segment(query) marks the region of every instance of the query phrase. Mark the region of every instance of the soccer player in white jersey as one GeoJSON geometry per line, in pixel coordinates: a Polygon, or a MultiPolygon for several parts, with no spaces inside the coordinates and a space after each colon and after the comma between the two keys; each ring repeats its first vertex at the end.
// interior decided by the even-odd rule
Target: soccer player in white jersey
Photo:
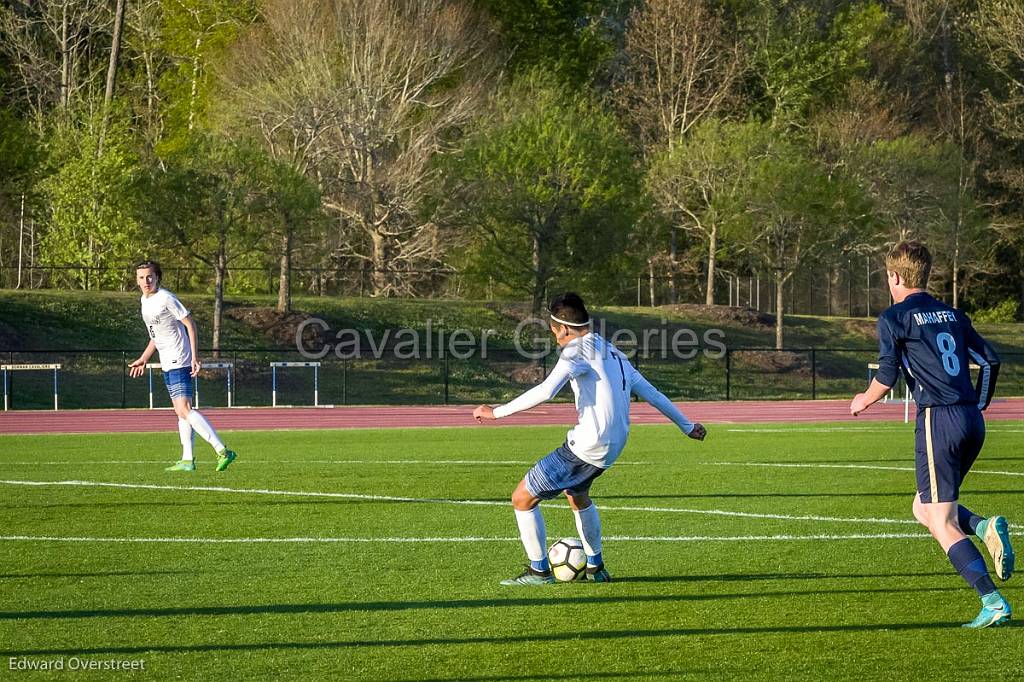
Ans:
{"type": "Polygon", "coordinates": [[[648,382],[613,345],[591,330],[591,319],[581,297],[571,292],[557,296],[549,306],[550,328],[561,348],[560,358],[548,376],[542,383],[502,406],[480,405],[472,413],[479,423],[486,419],[499,419],[536,406],[551,399],[569,382],[575,397],[579,423],[568,433],[564,444],[537,462],[520,482],[511,497],[521,538],[530,563],[521,575],[501,582],[505,585],[537,585],[555,582],[546,555],[546,531],[539,503],[564,493],[572,509],[587,557],[586,579],[597,582],[609,582],[611,578],[603,563],[601,543],[601,526],[598,512],[589,495],[592,482],[614,463],[624,448],[628,437],[631,393],[635,393],[653,405],[691,438],[702,441],[707,434],[703,425],[691,422],[670,400],[648,382]]]}
{"type": "Polygon", "coordinates": [[[136,281],[142,293],[141,310],[150,338],[148,345],[140,357],[129,364],[129,375],[134,378],[142,376],[148,361],[154,353],[158,352],[165,383],[178,419],[179,434],[182,446],[182,459],[165,470],[170,471],[194,471],[193,432],[199,433],[217,452],[216,471],[224,471],[236,457],[236,453],[226,448],[213,427],[198,410],[192,409],[193,385],[192,380],[201,369],[197,351],[197,332],[195,323],[190,314],[173,293],[160,287],[162,272],[158,262],[147,260],[136,265],[136,281]]]}

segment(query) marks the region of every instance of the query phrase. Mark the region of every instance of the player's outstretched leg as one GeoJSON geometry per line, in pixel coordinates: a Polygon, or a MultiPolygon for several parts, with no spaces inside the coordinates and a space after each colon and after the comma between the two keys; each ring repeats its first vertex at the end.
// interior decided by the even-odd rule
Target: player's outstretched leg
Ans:
{"type": "Polygon", "coordinates": [[[983,520],[977,525],[976,534],[984,543],[993,561],[994,569],[997,577],[1004,581],[1009,579],[1013,573],[1015,565],[1015,555],[1010,542],[1008,521],[1005,517],[997,515],[983,520]]]}
{"type": "Polygon", "coordinates": [[[187,423],[195,433],[197,433],[213,447],[217,454],[216,471],[223,471],[236,459],[237,455],[234,451],[228,449],[220,439],[215,429],[198,410],[191,408],[189,397],[181,397],[173,400],[175,410],[179,417],[187,423]]]}

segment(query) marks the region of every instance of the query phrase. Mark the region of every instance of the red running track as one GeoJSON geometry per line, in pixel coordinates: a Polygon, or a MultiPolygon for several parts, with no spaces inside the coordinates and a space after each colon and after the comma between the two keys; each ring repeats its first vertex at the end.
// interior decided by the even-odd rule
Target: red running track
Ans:
{"type": "MultiPolygon", "coordinates": [[[[471,415],[473,406],[361,406],[318,408],[228,408],[203,409],[203,413],[221,430],[248,430],[445,427],[475,425],[471,415]]],[[[786,423],[832,421],[897,421],[903,418],[903,403],[877,404],[859,417],[852,417],[848,411],[849,402],[838,400],[812,401],[743,401],[679,403],[691,420],[709,423],[786,423]]],[[[0,434],[90,433],[105,432],[159,432],[174,428],[174,417],[169,408],[154,410],[106,410],[12,411],[0,413],[0,434]]],[[[575,421],[575,409],[570,403],[544,405],[487,425],[572,425],[575,421]]],[[[995,401],[985,413],[988,420],[1024,420],[1024,398],[995,401]]],[[[636,424],[668,423],[666,419],[647,403],[633,403],[632,422],[636,424]]]]}

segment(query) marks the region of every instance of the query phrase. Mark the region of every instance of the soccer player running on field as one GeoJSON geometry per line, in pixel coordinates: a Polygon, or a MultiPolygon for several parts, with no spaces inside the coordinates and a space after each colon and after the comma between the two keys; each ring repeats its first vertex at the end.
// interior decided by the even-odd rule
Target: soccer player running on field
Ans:
{"type": "Polygon", "coordinates": [[[603,563],[599,514],[589,495],[591,483],[615,462],[625,446],[629,431],[630,395],[635,393],[653,405],[691,438],[703,441],[707,432],[701,424],[690,422],[671,401],[649,383],[613,345],[591,330],[591,319],[581,297],[574,293],[565,293],[554,298],[549,307],[550,327],[561,349],[560,358],[545,380],[505,405],[493,408],[487,405],[478,406],[473,413],[478,422],[488,419],[499,419],[536,406],[551,399],[569,382],[575,397],[579,423],[568,432],[565,443],[537,462],[520,482],[511,496],[521,539],[530,562],[521,575],[501,582],[505,585],[537,585],[555,582],[546,554],[546,530],[539,503],[564,493],[572,509],[587,557],[586,579],[596,582],[609,582],[611,578],[603,563]]]}
{"type": "Polygon", "coordinates": [[[140,357],[129,365],[129,376],[136,378],[143,375],[148,359],[158,350],[165,383],[178,419],[178,427],[182,448],[182,459],[165,470],[170,471],[195,471],[193,451],[193,430],[212,445],[217,454],[216,471],[224,471],[236,457],[236,453],[226,448],[213,427],[198,410],[192,409],[193,386],[192,379],[198,375],[201,365],[198,359],[196,326],[189,312],[171,292],[160,287],[162,272],[158,262],[147,260],[136,265],[136,281],[142,293],[141,310],[150,338],[148,345],[140,357]]]}
{"type": "Polygon", "coordinates": [[[983,558],[969,537],[973,535],[982,540],[993,559],[996,575],[1003,580],[1009,579],[1014,569],[1014,555],[1010,544],[1007,519],[1002,516],[983,518],[958,503],[960,486],[980,452],[986,435],[982,412],[991,402],[1000,361],[992,347],[976,332],[967,316],[928,295],[926,288],[933,258],[923,243],[903,241],[895,246],[886,258],[885,267],[894,304],[878,318],[878,330],[880,352],[878,372],[866,392],[855,395],[849,410],[855,416],[883,397],[896,382],[901,368],[918,406],[915,436],[915,452],[918,492],[913,503],[913,514],[938,542],[956,571],[979,595],[983,604],[977,617],[963,627],[980,628],[998,625],[1009,621],[1012,610],[991,579],[983,558]],[[981,367],[977,385],[972,385],[968,368],[971,360],[981,367]]]}

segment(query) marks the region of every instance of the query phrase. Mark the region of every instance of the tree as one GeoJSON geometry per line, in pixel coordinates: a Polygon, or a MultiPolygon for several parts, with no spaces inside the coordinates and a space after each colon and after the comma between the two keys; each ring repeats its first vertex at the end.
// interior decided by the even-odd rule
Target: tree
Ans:
{"type": "Polygon", "coordinates": [[[0,50],[9,55],[17,75],[14,80],[20,98],[32,112],[37,129],[42,132],[45,117],[54,109],[66,111],[81,99],[89,99],[103,75],[103,62],[94,57],[104,40],[103,36],[111,20],[111,16],[104,3],[97,0],[43,0],[39,2],[16,1],[0,7],[0,50]]]}
{"type": "MultiPolygon", "coordinates": [[[[677,146],[683,144],[692,127],[716,113],[727,99],[741,70],[739,44],[733,39],[721,14],[712,11],[703,0],[652,0],[635,7],[629,15],[620,73],[614,87],[614,99],[639,138],[641,149],[648,162],[671,155],[677,146]]],[[[671,303],[676,303],[678,299],[675,276],[678,269],[678,215],[690,210],[672,199],[663,191],[673,180],[663,172],[653,171],[658,178],[650,185],[660,199],[655,202],[667,214],[669,235],[668,264],[671,303]]],[[[716,247],[715,234],[711,234],[709,257],[708,281],[713,283],[716,247]]],[[[707,303],[713,304],[713,286],[708,286],[707,303]]]]}
{"type": "Polygon", "coordinates": [[[555,74],[560,80],[577,87],[590,83],[599,73],[605,62],[611,58],[618,35],[619,28],[631,2],[626,0],[474,0],[474,4],[484,9],[497,23],[509,55],[508,65],[513,74],[523,74],[539,69],[555,74]]]}
{"type": "Polygon", "coordinates": [[[747,210],[743,226],[745,233],[740,241],[747,254],[764,269],[772,273],[775,286],[775,315],[776,349],[783,349],[783,306],[785,287],[799,267],[814,267],[835,243],[849,241],[843,233],[863,229],[870,220],[870,206],[855,184],[838,174],[830,174],[822,162],[810,155],[806,148],[789,140],[773,136],[762,157],[755,162],[745,188],[745,195],[740,198],[747,210]]]}
{"type": "Polygon", "coordinates": [[[97,156],[99,123],[94,120],[82,129],[64,125],[50,142],[51,148],[49,163],[57,170],[40,182],[40,189],[49,211],[46,233],[42,239],[40,253],[43,261],[53,266],[80,265],[85,267],[54,276],[53,283],[78,286],[87,289],[97,286],[124,286],[124,266],[134,257],[143,240],[139,218],[139,183],[141,168],[134,150],[134,140],[124,126],[111,126],[102,152],[97,156]]]}
{"type": "Polygon", "coordinates": [[[562,278],[581,288],[593,290],[608,286],[617,256],[627,242],[634,217],[638,183],[630,152],[612,117],[585,94],[576,93],[538,72],[522,77],[492,100],[491,115],[473,130],[452,169],[447,195],[446,212],[449,221],[470,230],[475,239],[471,265],[476,273],[486,272],[509,290],[529,296],[534,315],[540,316],[551,283],[562,278]]]}
{"type": "Polygon", "coordinates": [[[223,71],[226,128],[241,124],[258,133],[272,156],[286,161],[318,183],[325,209],[334,217],[338,235],[333,256],[336,262],[362,264],[369,272],[374,296],[415,293],[424,273],[445,271],[441,237],[423,202],[438,177],[434,156],[451,148],[454,136],[479,110],[495,64],[493,42],[481,19],[466,7],[439,0],[384,0],[368,3],[357,0],[275,0],[265,5],[262,24],[237,45],[223,71]]]}
{"type": "Polygon", "coordinates": [[[707,118],[693,128],[689,136],[654,160],[647,178],[648,190],[662,213],[676,226],[691,233],[705,245],[707,257],[705,304],[714,305],[714,281],[722,231],[734,225],[747,208],[743,202],[754,163],[767,152],[771,134],[761,125],[755,122],[739,123],[724,123],[715,118],[707,118]]]}
{"type": "Polygon", "coordinates": [[[165,160],[165,170],[153,169],[146,189],[148,221],[157,228],[158,238],[168,247],[182,249],[186,255],[208,266],[214,273],[214,306],[212,347],[216,352],[220,345],[226,279],[232,262],[258,250],[266,239],[267,231],[260,218],[272,203],[271,190],[267,181],[275,175],[268,170],[266,156],[251,144],[239,143],[196,133],[185,146],[165,160]]]}

